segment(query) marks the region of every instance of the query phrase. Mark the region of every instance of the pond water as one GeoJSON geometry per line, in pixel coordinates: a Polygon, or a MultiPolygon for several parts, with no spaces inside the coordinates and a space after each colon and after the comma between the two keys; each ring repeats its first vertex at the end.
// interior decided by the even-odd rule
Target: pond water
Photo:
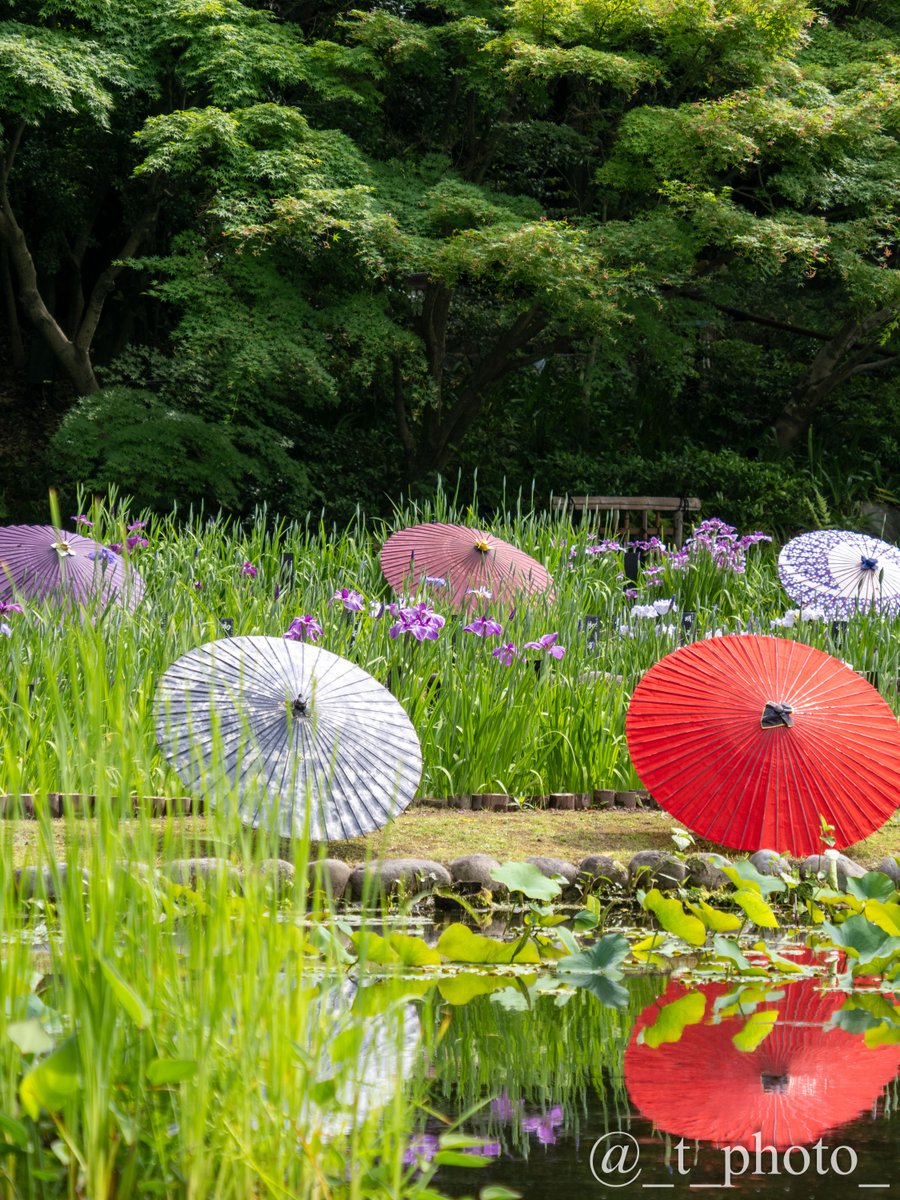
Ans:
{"type": "Polygon", "coordinates": [[[583,1196],[695,1196],[727,1190],[749,1196],[812,1198],[896,1194],[900,1045],[867,1045],[865,1032],[877,1026],[881,1006],[894,1007],[892,995],[825,990],[821,979],[806,978],[793,982],[680,981],[644,974],[627,978],[627,998],[617,997],[617,1008],[585,988],[542,991],[542,981],[491,981],[492,993],[467,998],[451,991],[434,1010],[442,1031],[428,1051],[422,1122],[409,1154],[425,1164],[437,1152],[437,1137],[453,1119],[483,1144],[461,1152],[489,1160],[480,1169],[440,1166],[433,1185],[450,1196],[474,1196],[486,1184],[505,1185],[529,1200],[561,1200],[583,1196]]]}

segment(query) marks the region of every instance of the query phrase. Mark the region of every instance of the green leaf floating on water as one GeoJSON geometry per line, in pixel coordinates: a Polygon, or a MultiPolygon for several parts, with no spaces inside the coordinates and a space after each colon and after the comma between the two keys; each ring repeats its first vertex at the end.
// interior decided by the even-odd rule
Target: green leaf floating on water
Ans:
{"type": "Polygon", "coordinates": [[[886,1045],[892,1045],[900,1043],[900,1026],[883,1022],[873,1028],[866,1030],[864,1037],[865,1044],[871,1048],[886,1045]]]}
{"type": "Polygon", "coordinates": [[[641,1031],[640,1039],[643,1044],[656,1048],[663,1044],[679,1042],[687,1026],[698,1024],[704,1019],[706,1005],[706,997],[701,991],[693,991],[660,1008],[656,1020],[641,1031]]]}
{"type": "Polygon", "coordinates": [[[451,962],[503,964],[514,963],[536,964],[541,961],[537,948],[529,941],[522,945],[518,942],[503,943],[474,933],[466,926],[460,923],[454,923],[444,930],[435,948],[444,960],[451,962]]]}
{"type": "Polygon", "coordinates": [[[767,975],[764,968],[755,966],[744,956],[737,942],[732,939],[720,936],[716,936],[713,941],[713,953],[718,958],[725,959],[733,963],[742,973],[760,976],[767,975]]]}
{"type": "Polygon", "coordinates": [[[700,919],[685,912],[684,907],[678,899],[664,897],[658,889],[654,888],[647,892],[643,902],[644,909],[653,913],[665,931],[672,933],[691,945],[700,946],[705,943],[707,935],[706,927],[700,919]]]}
{"type": "Polygon", "coordinates": [[[741,1030],[732,1037],[732,1042],[739,1051],[752,1053],[767,1038],[774,1028],[779,1015],[778,1010],[770,1010],[756,1011],[750,1015],[741,1030]]]}
{"type": "Polygon", "coordinates": [[[434,948],[427,945],[423,939],[398,933],[389,933],[386,938],[367,931],[357,931],[352,936],[352,941],[360,958],[364,958],[368,963],[377,965],[392,964],[413,967],[438,964],[441,960],[440,956],[434,948]]]}
{"type": "Polygon", "coordinates": [[[32,1120],[37,1120],[42,1107],[51,1112],[58,1112],[68,1099],[75,1095],[81,1086],[80,1075],[80,1060],[76,1038],[73,1034],[63,1042],[47,1057],[25,1074],[19,1086],[19,1095],[23,1106],[32,1120]]]}
{"type": "Polygon", "coordinates": [[[557,964],[557,970],[562,973],[571,974],[620,973],[619,968],[629,952],[629,943],[622,934],[605,934],[591,947],[561,960],[557,964]]]}
{"type": "Polygon", "coordinates": [[[534,863],[508,862],[492,869],[491,875],[494,880],[507,886],[511,892],[518,892],[530,899],[547,901],[555,899],[561,894],[562,886],[567,881],[561,876],[551,877],[545,876],[534,863]]]}
{"type": "Polygon", "coordinates": [[[621,977],[620,966],[629,952],[629,944],[626,938],[619,934],[606,934],[587,950],[571,955],[557,962],[557,970],[566,981],[593,994],[604,1004],[611,1007],[622,1008],[627,1006],[628,990],[618,981],[621,977]]]}

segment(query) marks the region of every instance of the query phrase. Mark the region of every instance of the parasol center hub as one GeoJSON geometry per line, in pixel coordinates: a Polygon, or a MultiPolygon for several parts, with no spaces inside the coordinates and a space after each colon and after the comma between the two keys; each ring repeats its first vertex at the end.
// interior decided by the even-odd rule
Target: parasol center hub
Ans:
{"type": "Polygon", "coordinates": [[[308,702],[299,694],[296,698],[288,702],[288,707],[293,717],[304,717],[309,715],[308,702]]]}
{"type": "Polygon", "coordinates": [[[51,548],[55,550],[61,559],[62,558],[68,556],[75,556],[75,552],[67,542],[63,540],[51,544],[51,548]]]}
{"type": "Polygon", "coordinates": [[[789,1087],[789,1075],[786,1073],[781,1074],[771,1073],[761,1073],[760,1078],[763,1092],[770,1094],[787,1094],[789,1087]]]}
{"type": "Polygon", "coordinates": [[[490,544],[485,538],[481,537],[474,542],[474,548],[481,553],[487,553],[490,549],[490,544]]]}
{"type": "Polygon", "coordinates": [[[793,709],[788,703],[773,701],[768,701],[765,705],[761,719],[761,728],[768,729],[782,727],[792,727],[794,722],[791,716],[793,709]]]}
{"type": "Polygon", "coordinates": [[[870,557],[863,555],[860,561],[860,569],[863,571],[870,571],[875,572],[878,568],[878,559],[874,557],[870,557]]]}

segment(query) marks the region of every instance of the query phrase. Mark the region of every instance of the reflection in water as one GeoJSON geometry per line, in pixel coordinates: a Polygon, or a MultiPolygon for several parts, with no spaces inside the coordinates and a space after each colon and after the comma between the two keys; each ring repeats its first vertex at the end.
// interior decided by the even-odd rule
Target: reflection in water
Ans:
{"type": "MultiPolygon", "coordinates": [[[[818,991],[813,980],[752,987],[722,983],[692,987],[671,982],[667,989],[659,976],[630,977],[628,1010],[612,1010],[586,991],[547,996],[530,987],[528,1008],[502,1004],[503,993],[478,996],[462,1007],[439,1004],[434,1020],[450,1019],[434,1052],[428,1107],[449,1119],[465,1113],[464,1132],[485,1139],[481,1154],[492,1160],[480,1170],[441,1166],[433,1185],[448,1196],[472,1196],[489,1183],[513,1188],[527,1200],[654,1194],[644,1188],[663,1188],[671,1200],[691,1200],[697,1187],[723,1188],[726,1152],[715,1138],[748,1139],[750,1163],[741,1176],[739,1154],[733,1160],[734,1186],[746,1200],[844,1200],[861,1195],[860,1184],[884,1183],[895,1176],[900,1079],[880,1095],[900,1067],[900,1045],[868,1048],[863,1035],[896,1033],[900,1012],[886,995],[818,991]],[[755,1125],[766,1145],[807,1144],[840,1125],[839,1133],[828,1144],[844,1143],[854,1149],[859,1165],[847,1179],[831,1169],[827,1177],[816,1175],[814,1151],[809,1177],[757,1172],[751,1143],[755,1125]],[[614,1192],[603,1187],[591,1173],[591,1153],[596,1141],[612,1130],[625,1130],[639,1143],[641,1175],[634,1185],[614,1192]],[[769,1129],[758,1117],[766,1106],[780,1114],[769,1129]],[[754,1083],[743,1092],[732,1073],[741,1069],[754,1083]],[[674,1147],[685,1137],[684,1174],[674,1147]]],[[[422,1124],[433,1141],[448,1125],[428,1116],[422,1124]]]]}
{"type": "Polygon", "coordinates": [[[868,1046],[861,1033],[852,1032],[836,1023],[847,997],[841,992],[821,992],[814,978],[767,989],[760,987],[735,988],[721,982],[693,988],[678,982],[640,1013],[624,1059],[625,1081],[631,1102],[661,1130],[676,1136],[724,1145],[751,1147],[758,1133],[763,1144],[781,1148],[813,1144],[821,1135],[868,1111],[900,1069],[900,1045],[868,1046]]]}

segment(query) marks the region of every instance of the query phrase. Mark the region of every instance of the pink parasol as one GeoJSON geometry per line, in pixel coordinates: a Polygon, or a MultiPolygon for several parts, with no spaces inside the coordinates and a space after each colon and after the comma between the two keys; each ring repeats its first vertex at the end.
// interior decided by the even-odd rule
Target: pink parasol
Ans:
{"type": "Polygon", "coordinates": [[[117,554],[95,541],[77,534],[61,531],[52,526],[19,525],[0,527],[0,600],[9,600],[16,596],[35,601],[54,600],[81,605],[98,598],[103,605],[117,601],[133,608],[143,593],[143,583],[139,575],[117,554]]]}
{"type": "Polygon", "coordinates": [[[492,535],[462,526],[436,523],[411,527],[397,532],[389,537],[381,552],[382,569],[391,586],[399,593],[411,593],[428,586],[436,597],[443,596],[457,610],[480,606],[489,600],[505,605],[513,604],[524,595],[544,594],[552,600],[552,579],[544,566],[525,552],[492,535]]]}

